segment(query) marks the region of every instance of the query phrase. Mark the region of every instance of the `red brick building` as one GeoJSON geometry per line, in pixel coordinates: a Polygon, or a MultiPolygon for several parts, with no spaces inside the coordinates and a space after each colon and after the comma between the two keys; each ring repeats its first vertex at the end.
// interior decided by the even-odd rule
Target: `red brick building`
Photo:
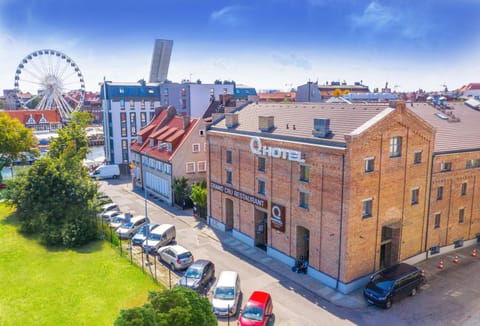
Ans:
{"type": "MultiPolygon", "coordinates": [[[[440,153],[439,139],[443,139],[445,126],[436,126],[436,122],[448,124],[449,128],[462,128],[461,124],[442,120],[430,123],[429,118],[439,110],[426,104],[408,108],[402,103],[391,109],[384,104],[335,104],[315,103],[271,104],[252,104],[229,114],[212,125],[207,133],[209,146],[209,221],[212,226],[226,231],[250,245],[265,249],[268,254],[293,266],[296,259],[303,257],[309,261],[308,274],[343,292],[349,292],[364,284],[370,274],[385,266],[401,261],[417,261],[426,258],[432,247],[438,246],[441,251],[453,249],[453,241],[473,239],[480,230],[478,200],[474,203],[480,191],[476,177],[480,169],[471,168],[460,176],[452,176],[456,187],[466,191],[459,205],[449,200],[442,205],[464,207],[463,226],[458,227],[451,219],[442,218],[439,228],[431,215],[440,210],[432,202],[433,190],[439,182],[446,183],[446,173],[438,182],[437,165],[446,160],[445,155],[452,155],[465,165],[466,160],[476,167],[480,152],[474,150],[466,154],[467,145],[459,147],[460,152],[453,154],[440,153]],[[461,178],[468,179],[467,186],[461,185],[461,178]]],[[[472,110],[465,106],[458,110],[472,110]]]]}

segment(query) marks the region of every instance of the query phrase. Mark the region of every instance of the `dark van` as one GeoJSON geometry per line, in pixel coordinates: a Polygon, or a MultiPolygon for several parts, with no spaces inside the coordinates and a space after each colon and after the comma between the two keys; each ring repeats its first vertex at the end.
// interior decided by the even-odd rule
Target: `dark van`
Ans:
{"type": "Polygon", "coordinates": [[[421,270],[414,266],[404,263],[400,263],[380,271],[372,276],[370,281],[365,288],[363,293],[368,302],[389,309],[394,301],[398,301],[406,295],[415,296],[419,287],[424,281],[424,277],[422,274],[421,270]]]}

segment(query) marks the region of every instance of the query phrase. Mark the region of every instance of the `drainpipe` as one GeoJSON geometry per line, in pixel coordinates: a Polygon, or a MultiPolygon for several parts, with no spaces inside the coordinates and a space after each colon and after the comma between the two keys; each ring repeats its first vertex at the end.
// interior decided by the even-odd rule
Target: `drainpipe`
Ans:
{"type": "Polygon", "coordinates": [[[427,204],[427,218],[425,236],[425,259],[429,259],[428,258],[429,255],[427,245],[428,247],[429,222],[430,224],[430,204],[432,199],[431,194],[432,196],[433,178],[433,167],[435,158],[435,154],[433,154],[432,157],[430,175],[429,174],[430,180],[430,186],[427,204]]]}
{"type": "Polygon", "coordinates": [[[341,189],[340,218],[339,240],[338,262],[337,278],[336,283],[336,289],[338,289],[339,284],[339,280],[341,268],[341,256],[342,252],[341,248],[342,244],[343,219],[344,193],[344,189],[345,167],[345,154],[342,154],[342,172],[341,189]]]}

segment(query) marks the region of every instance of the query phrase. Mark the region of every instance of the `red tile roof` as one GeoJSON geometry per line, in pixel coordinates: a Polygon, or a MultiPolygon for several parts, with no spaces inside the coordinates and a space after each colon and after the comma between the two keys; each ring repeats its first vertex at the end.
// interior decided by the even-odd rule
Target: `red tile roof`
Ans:
{"type": "Polygon", "coordinates": [[[164,109],[148,125],[139,131],[138,135],[142,136],[142,144],[140,145],[137,140],[133,141],[131,145],[131,150],[138,153],[140,152],[157,159],[164,161],[169,161],[183,141],[199,120],[197,119],[190,119],[188,125],[184,128],[184,116],[174,115],[175,116],[168,115],[168,110],[164,109]],[[160,150],[157,145],[160,143],[170,143],[172,147],[172,151],[170,153],[165,149],[160,150]],[[154,141],[153,147],[150,142],[152,138],[154,141]]]}
{"type": "Polygon", "coordinates": [[[42,117],[42,114],[49,123],[56,123],[61,124],[61,117],[57,110],[6,110],[2,112],[7,113],[10,117],[18,120],[24,124],[27,122],[31,114],[36,123],[40,123],[39,122],[42,117]]]}

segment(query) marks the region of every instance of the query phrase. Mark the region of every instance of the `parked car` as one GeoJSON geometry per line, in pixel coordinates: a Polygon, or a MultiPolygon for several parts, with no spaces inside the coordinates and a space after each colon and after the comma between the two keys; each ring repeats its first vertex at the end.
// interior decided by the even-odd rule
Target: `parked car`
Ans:
{"type": "Polygon", "coordinates": [[[110,228],[115,229],[119,228],[121,226],[125,223],[129,221],[132,217],[130,213],[123,213],[114,217],[112,221],[109,224],[110,228]]]}
{"type": "Polygon", "coordinates": [[[145,241],[146,237],[146,228],[147,226],[148,230],[149,233],[157,227],[160,225],[155,223],[151,223],[149,224],[145,226],[145,225],[137,231],[137,233],[133,236],[132,240],[132,244],[134,245],[141,246],[144,241],[145,241]]]}
{"type": "Polygon", "coordinates": [[[271,296],[269,293],[262,291],[254,291],[251,295],[243,309],[241,311],[238,320],[238,326],[266,326],[272,317],[273,305],[271,296]]]}
{"type": "Polygon", "coordinates": [[[220,316],[233,316],[237,313],[241,295],[241,291],[239,273],[232,271],[222,271],[218,279],[217,283],[213,292],[212,300],[212,304],[215,315],[220,316]]]}
{"type": "Polygon", "coordinates": [[[167,245],[174,241],[176,237],[176,229],[174,225],[168,224],[162,224],[156,228],[150,233],[148,238],[143,242],[142,247],[146,253],[150,253],[155,254],[159,248],[167,245]]]}
{"type": "Polygon", "coordinates": [[[137,216],[133,217],[128,221],[116,229],[117,236],[121,239],[129,239],[141,228],[145,225],[147,224],[147,220],[145,216],[137,216]]]}
{"type": "Polygon", "coordinates": [[[389,309],[394,301],[396,301],[408,295],[415,296],[419,287],[425,280],[421,270],[414,266],[404,263],[400,263],[375,273],[372,277],[364,289],[363,294],[368,302],[389,309]]]}
{"type": "Polygon", "coordinates": [[[103,214],[102,215],[103,220],[107,223],[110,223],[113,219],[115,217],[121,214],[122,214],[122,212],[115,210],[111,210],[113,211],[109,211],[103,214]]]}
{"type": "Polygon", "coordinates": [[[203,259],[195,261],[192,265],[190,265],[178,282],[177,285],[187,287],[199,293],[205,293],[205,291],[208,287],[209,283],[211,282],[215,275],[215,265],[211,261],[203,259]]]}
{"type": "Polygon", "coordinates": [[[99,201],[103,204],[111,203],[113,202],[111,198],[107,195],[102,193],[99,193],[97,197],[99,201]]]}
{"type": "Polygon", "coordinates": [[[120,211],[119,206],[115,203],[108,203],[101,205],[101,210],[99,214],[100,216],[104,214],[109,211],[120,211]]]}
{"type": "Polygon", "coordinates": [[[171,245],[162,247],[158,250],[158,254],[159,260],[164,262],[171,267],[172,270],[180,270],[188,268],[194,261],[194,257],[190,251],[179,245],[171,245]]]}

